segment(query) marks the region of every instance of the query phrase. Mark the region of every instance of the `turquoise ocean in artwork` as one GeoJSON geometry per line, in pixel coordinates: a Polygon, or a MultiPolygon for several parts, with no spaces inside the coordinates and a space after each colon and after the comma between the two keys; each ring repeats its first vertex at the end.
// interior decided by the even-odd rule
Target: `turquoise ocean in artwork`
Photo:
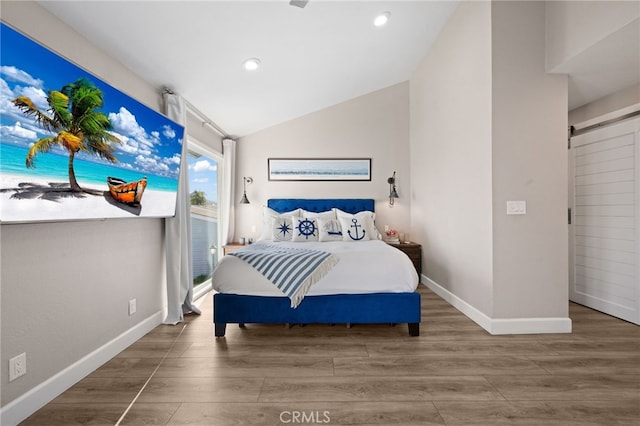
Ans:
{"type": "MultiPolygon", "coordinates": [[[[22,175],[26,179],[31,176],[35,179],[59,182],[68,182],[68,156],[64,154],[59,154],[52,152],[38,154],[35,160],[36,168],[26,168],[25,163],[28,148],[4,143],[0,143],[0,155],[2,167],[0,174],[22,175]]],[[[108,176],[117,177],[126,181],[137,181],[146,175],[139,172],[107,164],[84,160],[76,157],[74,161],[74,170],[78,181],[81,185],[98,184],[105,187],[108,176]]],[[[162,176],[147,174],[147,190],[177,192],[178,179],[162,176]]]]}

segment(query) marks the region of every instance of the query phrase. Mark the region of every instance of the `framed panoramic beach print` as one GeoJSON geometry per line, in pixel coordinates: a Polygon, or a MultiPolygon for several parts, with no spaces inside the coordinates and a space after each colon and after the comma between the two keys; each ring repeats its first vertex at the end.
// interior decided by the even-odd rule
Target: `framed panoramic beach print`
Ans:
{"type": "Polygon", "coordinates": [[[268,158],[268,177],[270,181],[371,181],[371,158],[268,158]]]}
{"type": "Polygon", "coordinates": [[[169,217],[175,214],[180,159],[184,128],[163,115],[133,99],[89,73],[0,22],[0,205],[0,223],[131,217],[169,217]]]}

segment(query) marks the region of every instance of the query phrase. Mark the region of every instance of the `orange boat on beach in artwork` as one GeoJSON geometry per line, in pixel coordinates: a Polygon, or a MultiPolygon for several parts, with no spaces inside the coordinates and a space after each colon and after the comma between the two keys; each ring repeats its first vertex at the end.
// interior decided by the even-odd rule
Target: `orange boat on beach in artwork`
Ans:
{"type": "Polygon", "coordinates": [[[111,194],[114,199],[122,203],[134,206],[139,206],[141,201],[142,196],[147,185],[147,178],[145,177],[137,181],[131,182],[127,182],[119,178],[109,177],[107,179],[108,186],[111,194]]]}

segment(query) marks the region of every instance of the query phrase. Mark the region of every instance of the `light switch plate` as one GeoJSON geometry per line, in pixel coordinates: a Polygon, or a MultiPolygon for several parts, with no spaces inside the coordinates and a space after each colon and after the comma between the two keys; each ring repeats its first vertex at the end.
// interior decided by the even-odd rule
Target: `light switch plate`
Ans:
{"type": "Polygon", "coordinates": [[[507,201],[506,203],[507,215],[525,215],[526,213],[526,201],[507,201]]]}

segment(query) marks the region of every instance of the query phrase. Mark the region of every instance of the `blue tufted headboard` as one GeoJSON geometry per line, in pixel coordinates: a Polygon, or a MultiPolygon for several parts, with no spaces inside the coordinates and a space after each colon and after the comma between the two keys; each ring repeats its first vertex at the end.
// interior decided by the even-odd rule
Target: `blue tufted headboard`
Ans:
{"type": "Polygon", "coordinates": [[[374,211],[375,203],[373,199],[270,199],[266,202],[268,207],[278,212],[284,212],[293,210],[299,208],[314,212],[320,212],[330,210],[333,208],[337,208],[343,211],[353,214],[363,211],[374,211]]]}

